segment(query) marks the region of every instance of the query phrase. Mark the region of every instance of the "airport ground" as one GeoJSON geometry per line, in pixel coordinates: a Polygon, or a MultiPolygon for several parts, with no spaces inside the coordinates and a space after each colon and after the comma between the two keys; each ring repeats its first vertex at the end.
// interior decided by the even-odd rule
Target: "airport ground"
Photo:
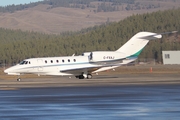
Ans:
{"type": "Polygon", "coordinates": [[[94,74],[92,79],[77,79],[73,76],[63,76],[65,77],[59,76],[47,76],[27,75],[23,75],[21,76],[22,80],[20,82],[16,82],[17,76],[13,76],[5,75],[3,72],[3,68],[1,69],[0,76],[0,89],[3,90],[13,89],[26,88],[30,88],[34,87],[38,88],[43,87],[61,87],[82,86],[108,86],[121,85],[125,85],[156,84],[180,84],[180,66],[178,65],[138,65],[134,66],[123,66],[118,68],[114,70],[111,70],[99,73],[98,75],[94,74]]]}
{"type": "Polygon", "coordinates": [[[41,120],[47,120],[51,119],[56,120],[72,120],[76,119],[81,120],[89,120],[93,119],[104,120],[120,120],[118,119],[127,120],[172,120],[179,120],[180,116],[179,114],[180,110],[180,66],[176,65],[165,65],[167,66],[159,65],[143,65],[139,66],[123,66],[117,69],[103,72],[93,76],[93,79],[77,79],[73,77],[47,76],[24,75],[19,83],[16,80],[16,76],[8,76],[3,73],[1,68],[0,81],[0,94],[1,98],[0,103],[0,118],[3,120],[23,120],[25,119],[32,120],[36,119],[41,120]]]}

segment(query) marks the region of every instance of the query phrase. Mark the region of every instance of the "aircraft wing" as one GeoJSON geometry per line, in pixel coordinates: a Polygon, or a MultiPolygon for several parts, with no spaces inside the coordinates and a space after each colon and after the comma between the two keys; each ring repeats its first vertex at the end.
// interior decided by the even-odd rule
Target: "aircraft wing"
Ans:
{"type": "Polygon", "coordinates": [[[88,67],[83,67],[85,66],[80,67],[76,68],[78,67],[74,68],[61,70],[60,72],[68,73],[76,75],[79,75],[83,73],[94,73],[94,71],[98,71],[96,70],[106,67],[116,66],[120,66],[120,64],[107,64],[109,65],[106,64],[104,65],[95,65],[88,67]]]}
{"type": "Polygon", "coordinates": [[[60,72],[68,73],[76,75],[79,75],[83,73],[92,73],[92,72],[97,70],[98,69],[100,68],[98,67],[94,67],[88,68],[90,67],[86,68],[85,67],[83,68],[77,68],[73,69],[61,70],[60,72]]]}
{"type": "Polygon", "coordinates": [[[136,60],[138,58],[136,57],[132,57],[134,58],[124,59],[120,61],[108,62],[97,62],[93,63],[92,61],[91,65],[93,66],[88,66],[84,67],[84,65],[82,66],[80,66],[72,68],[65,68],[59,72],[69,73],[71,74],[78,75],[84,73],[94,73],[103,71],[111,69],[116,68],[125,64],[127,64],[131,62],[136,60]]]}

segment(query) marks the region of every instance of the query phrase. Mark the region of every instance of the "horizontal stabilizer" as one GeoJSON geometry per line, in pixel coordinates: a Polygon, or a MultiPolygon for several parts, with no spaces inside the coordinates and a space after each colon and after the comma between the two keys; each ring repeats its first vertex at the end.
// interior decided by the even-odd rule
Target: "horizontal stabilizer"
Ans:
{"type": "Polygon", "coordinates": [[[167,34],[171,34],[179,32],[177,31],[174,31],[170,32],[158,33],[151,35],[150,35],[139,37],[139,39],[148,39],[146,40],[158,39],[162,38],[162,35],[167,34]]]}

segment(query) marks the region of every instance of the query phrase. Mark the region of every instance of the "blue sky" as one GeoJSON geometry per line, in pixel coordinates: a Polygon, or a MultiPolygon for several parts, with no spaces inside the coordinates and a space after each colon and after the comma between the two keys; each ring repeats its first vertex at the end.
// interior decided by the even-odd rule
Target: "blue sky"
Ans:
{"type": "Polygon", "coordinates": [[[44,0],[0,0],[0,6],[5,6],[15,4],[15,5],[19,4],[23,4],[33,2],[42,1],[44,0]]]}

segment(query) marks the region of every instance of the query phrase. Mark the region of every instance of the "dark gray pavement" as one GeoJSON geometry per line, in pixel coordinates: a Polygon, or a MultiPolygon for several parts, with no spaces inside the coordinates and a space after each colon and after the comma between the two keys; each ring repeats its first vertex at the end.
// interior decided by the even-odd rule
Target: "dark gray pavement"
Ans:
{"type": "Polygon", "coordinates": [[[103,120],[180,120],[180,84],[165,84],[149,85],[145,85],[123,85],[107,86],[71,87],[61,87],[27,88],[23,88],[16,90],[0,90],[0,120],[64,120],[90,120],[94,119],[103,120]]]}
{"type": "Polygon", "coordinates": [[[94,76],[93,79],[88,79],[81,80],[73,78],[63,77],[50,77],[28,78],[24,78],[21,82],[17,82],[15,79],[7,80],[0,80],[0,120],[70,120],[89,120],[93,119],[104,120],[180,120],[180,76],[178,73],[164,74],[153,74],[149,73],[147,74],[124,74],[102,75],[94,76]]]}

